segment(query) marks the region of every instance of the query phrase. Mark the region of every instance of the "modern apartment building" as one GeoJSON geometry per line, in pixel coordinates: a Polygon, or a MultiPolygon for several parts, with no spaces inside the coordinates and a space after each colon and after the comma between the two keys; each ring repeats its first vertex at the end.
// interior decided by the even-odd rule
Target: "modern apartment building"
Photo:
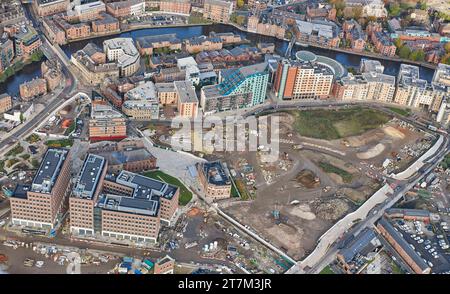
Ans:
{"type": "Polygon", "coordinates": [[[334,90],[336,98],[342,100],[374,100],[380,102],[389,103],[393,103],[396,86],[395,81],[395,77],[393,76],[382,74],[375,72],[366,72],[355,76],[351,74],[337,81],[334,90]]]}
{"type": "Polygon", "coordinates": [[[114,140],[121,140],[127,137],[126,133],[127,129],[126,119],[124,118],[122,114],[112,108],[111,106],[107,105],[92,103],[91,117],[89,121],[89,137],[91,141],[114,140]]]}
{"type": "Polygon", "coordinates": [[[150,81],[145,83],[134,88],[126,93],[124,97],[125,102],[122,105],[122,110],[124,114],[135,120],[144,120],[159,119],[159,105],[155,86],[153,82],[150,81]]]}
{"type": "Polygon", "coordinates": [[[63,12],[66,12],[68,7],[69,7],[70,1],[68,0],[33,0],[32,4],[37,15],[41,17],[55,14],[63,12]]]}
{"type": "Polygon", "coordinates": [[[228,23],[229,21],[234,8],[234,3],[230,1],[216,0],[206,0],[204,1],[203,10],[203,17],[207,19],[209,19],[215,22],[217,22],[228,23]]]}
{"type": "Polygon", "coordinates": [[[330,68],[314,61],[293,61],[287,59],[279,61],[275,77],[274,88],[275,95],[280,99],[284,100],[301,99],[321,99],[328,98],[331,90],[334,77],[334,74],[330,68]]]}
{"type": "Polygon", "coordinates": [[[205,114],[210,114],[216,112],[248,107],[260,104],[264,102],[266,98],[269,75],[266,62],[238,68],[224,70],[220,72],[219,84],[215,85],[206,86],[201,89],[201,105],[205,114]]]}
{"type": "Polygon", "coordinates": [[[54,90],[55,89],[59,86],[60,86],[63,80],[63,77],[61,65],[58,60],[47,60],[41,63],[41,69],[42,77],[46,80],[47,84],[47,89],[49,92],[54,90]]]}
{"type": "Polygon", "coordinates": [[[36,173],[32,181],[31,185],[17,185],[12,197],[10,198],[11,214],[11,222],[15,225],[53,229],[63,213],[63,204],[68,191],[71,177],[70,174],[70,167],[71,163],[69,149],[49,148],[46,152],[36,173]]]}
{"type": "Polygon", "coordinates": [[[189,117],[193,118],[197,117],[199,104],[197,94],[196,96],[195,88],[191,82],[186,80],[187,81],[177,81],[166,83],[159,83],[155,84],[159,103],[164,106],[167,105],[173,105],[177,106],[178,115],[185,117],[189,117]]]}
{"type": "Polygon", "coordinates": [[[447,92],[440,89],[431,87],[426,80],[420,78],[419,71],[419,67],[406,64],[401,64],[397,81],[397,89],[394,100],[396,103],[416,108],[424,108],[433,112],[438,112],[441,106],[442,101],[447,94],[447,92]]]}
{"type": "Polygon", "coordinates": [[[204,189],[206,196],[211,199],[216,200],[225,199],[231,197],[231,181],[226,173],[222,164],[220,161],[214,161],[216,162],[197,163],[197,169],[200,181],[204,189]]]}
{"type": "Polygon", "coordinates": [[[70,233],[78,235],[94,235],[95,229],[94,208],[102,189],[104,179],[106,175],[108,164],[104,157],[92,154],[88,154],[86,157],[73,189],[71,197],[69,199],[70,225],[70,233]]]}
{"type": "Polygon", "coordinates": [[[42,44],[41,40],[35,29],[31,26],[22,26],[19,33],[14,36],[15,40],[15,50],[16,56],[22,56],[25,58],[27,58],[35,52],[39,50],[39,49],[42,44]]]}
{"type": "Polygon", "coordinates": [[[174,87],[178,97],[177,101],[177,105],[178,115],[183,117],[187,117],[194,118],[198,115],[198,98],[193,85],[191,81],[174,81],[174,87]]]}
{"type": "Polygon", "coordinates": [[[119,69],[120,75],[121,77],[126,76],[130,76],[137,72],[140,66],[140,56],[138,51],[134,44],[133,39],[129,38],[116,38],[103,41],[103,48],[109,62],[115,61],[119,69]]]}

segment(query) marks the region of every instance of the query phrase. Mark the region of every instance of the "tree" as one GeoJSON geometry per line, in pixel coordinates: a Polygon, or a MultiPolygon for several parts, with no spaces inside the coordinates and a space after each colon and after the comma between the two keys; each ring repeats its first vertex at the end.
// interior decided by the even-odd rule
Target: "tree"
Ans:
{"type": "Polygon", "coordinates": [[[236,17],[236,23],[241,26],[243,26],[246,22],[246,17],[242,15],[240,15],[236,17]]]}
{"type": "Polygon", "coordinates": [[[399,54],[398,52],[399,57],[405,59],[409,58],[409,57],[411,53],[411,51],[409,47],[407,46],[402,46],[399,50],[399,54]]]}
{"type": "Polygon", "coordinates": [[[238,8],[242,8],[243,7],[245,3],[244,4],[244,0],[237,0],[237,6],[238,8]]]}
{"type": "Polygon", "coordinates": [[[390,3],[388,9],[390,15],[395,17],[396,16],[400,15],[401,11],[400,5],[398,3],[394,2],[395,3],[390,3]]]}
{"type": "Polygon", "coordinates": [[[361,6],[357,6],[353,8],[353,17],[356,19],[358,19],[362,17],[363,13],[363,7],[361,6]]]}
{"type": "Polygon", "coordinates": [[[420,50],[412,51],[409,56],[410,59],[414,61],[424,61],[425,59],[425,53],[421,48],[420,50]]]}
{"type": "Polygon", "coordinates": [[[450,53],[450,42],[449,42],[447,43],[446,43],[444,47],[446,52],[449,53],[450,53]]]}

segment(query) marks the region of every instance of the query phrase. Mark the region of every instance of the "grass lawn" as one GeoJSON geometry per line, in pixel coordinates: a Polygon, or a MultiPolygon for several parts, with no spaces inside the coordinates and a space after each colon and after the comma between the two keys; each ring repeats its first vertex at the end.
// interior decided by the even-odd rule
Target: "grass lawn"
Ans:
{"type": "Polygon", "coordinates": [[[69,147],[73,145],[73,140],[71,139],[62,139],[60,140],[50,140],[45,143],[48,147],[53,147],[57,148],[64,147],[69,147]]]}
{"type": "Polygon", "coordinates": [[[409,109],[405,109],[393,107],[388,107],[389,111],[390,109],[391,111],[403,116],[409,116],[411,112],[411,110],[409,109]]]}
{"type": "Polygon", "coordinates": [[[321,270],[319,274],[335,274],[335,273],[328,264],[324,269],[321,270]]]}
{"type": "Polygon", "coordinates": [[[143,175],[147,177],[162,181],[176,186],[180,188],[179,204],[183,206],[190,202],[192,198],[192,192],[191,192],[187,189],[183,183],[176,178],[169,175],[161,171],[157,170],[158,171],[152,171],[144,172],[143,175]]]}
{"type": "Polygon", "coordinates": [[[390,116],[375,110],[358,107],[353,108],[333,110],[318,109],[320,110],[294,111],[289,112],[295,116],[294,127],[300,135],[320,139],[330,140],[342,138],[350,136],[359,135],[369,130],[375,129],[388,122],[391,118],[390,116]]]}
{"type": "Polygon", "coordinates": [[[334,173],[342,177],[343,181],[346,183],[350,183],[352,180],[352,174],[346,171],[328,163],[324,162],[320,162],[319,165],[322,170],[328,173],[334,173]]]}

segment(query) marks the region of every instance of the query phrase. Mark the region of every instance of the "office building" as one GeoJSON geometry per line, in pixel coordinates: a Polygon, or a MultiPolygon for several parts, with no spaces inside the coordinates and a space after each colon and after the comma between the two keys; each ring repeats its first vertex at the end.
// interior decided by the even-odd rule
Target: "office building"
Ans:
{"type": "Polygon", "coordinates": [[[64,200],[67,194],[70,181],[70,157],[69,150],[54,148],[49,148],[46,152],[36,173],[32,181],[31,185],[24,185],[18,184],[13,195],[10,199],[11,213],[11,218],[12,224],[17,225],[42,228],[49,229],[53,229],[64,213],[63,208],[64,200]]]}
{"type": "Polygon", "coordinates": [[[86,157],[73,189],[71,197],[69,199],[70,225],[70,233],[77,235],[94,235],[95,228],[94,213],[94,208],[97,201],[98,197],[101,192],[108,165],[107,161],[103,157],[89,153],[86,157]]]}

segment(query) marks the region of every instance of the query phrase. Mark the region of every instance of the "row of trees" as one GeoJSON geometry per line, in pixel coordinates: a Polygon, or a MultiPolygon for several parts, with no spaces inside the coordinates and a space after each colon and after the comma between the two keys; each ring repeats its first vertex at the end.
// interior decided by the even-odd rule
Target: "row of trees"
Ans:
{"type": "Polygon", "coordinates": [[[397,48],[397,54],[400,58],[407,59],[414,61],[418,61],[420,62],[425,60],[425,54],[424,50],[420,49],[421,50],[412,50],[404,43],[399,39],[395,39],[394,43],[397,48]]]}

